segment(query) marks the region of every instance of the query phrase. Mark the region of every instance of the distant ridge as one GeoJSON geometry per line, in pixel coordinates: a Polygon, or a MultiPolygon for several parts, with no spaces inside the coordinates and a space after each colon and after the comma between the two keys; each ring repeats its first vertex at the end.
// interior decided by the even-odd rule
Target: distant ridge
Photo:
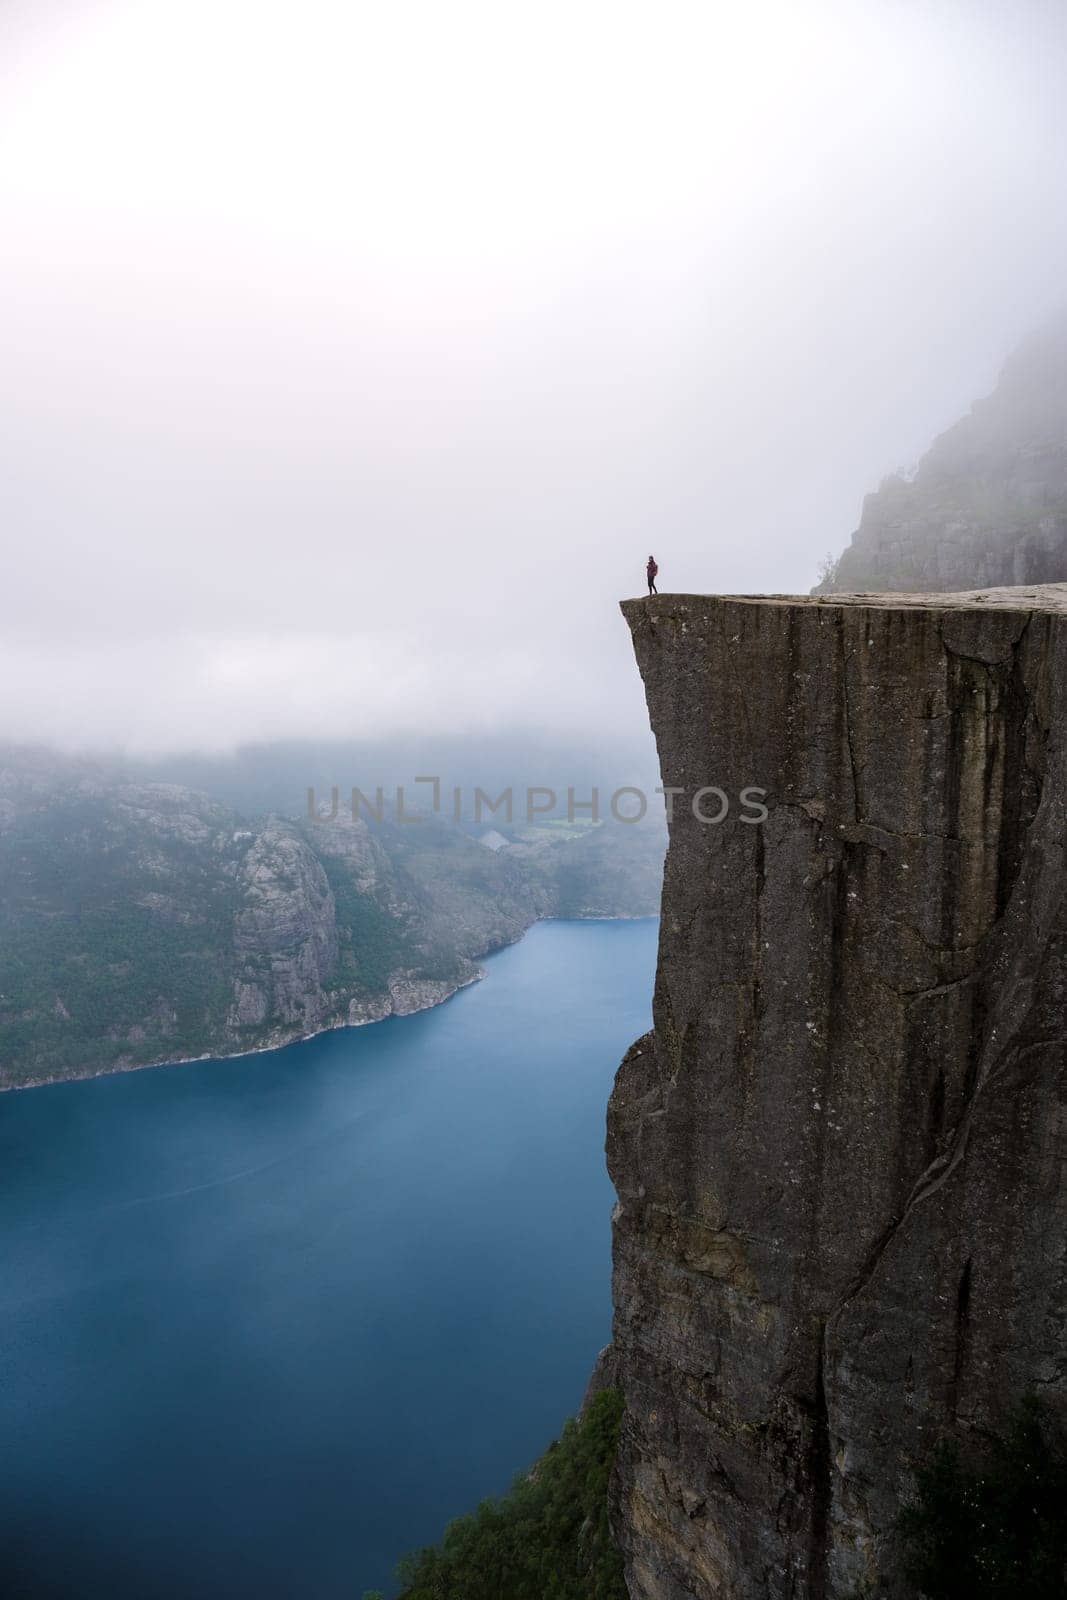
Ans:
{"type": "Polygon", "coordinates": [[[935,440],[910,479],[891,474],[864,502],[860,524],[843,554],[814,592],[877,590],[936,591],[1067,581],[1067,313],[1063,313],[1029,336],[1006,362],[994,392],[975,402],[969,414],[935,440]]]}

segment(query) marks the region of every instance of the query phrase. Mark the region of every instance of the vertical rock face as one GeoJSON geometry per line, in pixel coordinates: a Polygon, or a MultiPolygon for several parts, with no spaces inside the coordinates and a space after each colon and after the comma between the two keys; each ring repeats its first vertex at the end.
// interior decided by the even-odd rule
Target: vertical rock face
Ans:
{"type": "Polygon", "coordinates": [[[968,595],[759,600],[670,596],[626,604],[666,785],[677,787],[665,879],[653,1032],[636,1043],[621,1066],[609,1112],[608,1165],[619,1196],[614,1225],[614,1371],[627,1399],[614,1506],[633,1600],[906,1595],[892,1529],[911,1464],[946,1429],[968,1444],[1030,1389],[1063,1421],[1067,1405],[1065,1002],[1067,996],[1067,586],[968,595]],[[730,797],[730,813],[718,826],[696,820],[689,801],[706,784],[730,797]],[[767,789],[765,822],[744,822],[737,796],[747,785],[767,789]]]}
{"type": "Polygon", "coordinates": [[[261,1025],[269,1019],[280,1025],[298,1024],[308,1032],[330,1015],[329,985],[337,980],[338,938],[334,899],[322,866],[308,846],[286,823],[271,819],[257,833],[242,862],[243,902],[234,919],[234,944],[238,966],[234,981],[234,1002],[229,1019],[230,1026],[261,1025]]]}

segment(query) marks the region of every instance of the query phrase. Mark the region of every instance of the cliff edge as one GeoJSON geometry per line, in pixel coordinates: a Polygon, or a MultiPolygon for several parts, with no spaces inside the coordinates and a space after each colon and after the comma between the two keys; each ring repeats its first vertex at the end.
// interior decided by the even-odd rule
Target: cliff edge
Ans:
{"type": "Polygon", "coordinates": [[[968,1448],[1030,1389],[1061,1424],[1067,1417],[1067,1229],[1064,1004],[1067,993],[1067,584],[956,595],[838,595],[815,598],[665,596],[625,603],[666,785],[674,788],[652,1030],[622,1063],[609,1109],[608,1162],[615,1189],[613,1370],[626,1398],[613,1505],[632,1600],[817,1600],[912,1593],[901,1574],[893,1524],[914,1463],[946,1431],[968,1448]],[[691,799],[712,784],[732,801],[722,823],[699,821],[691,799]],[[766,789],[767,820],[756,823],[734,800],[746,786],[766,789]]]}

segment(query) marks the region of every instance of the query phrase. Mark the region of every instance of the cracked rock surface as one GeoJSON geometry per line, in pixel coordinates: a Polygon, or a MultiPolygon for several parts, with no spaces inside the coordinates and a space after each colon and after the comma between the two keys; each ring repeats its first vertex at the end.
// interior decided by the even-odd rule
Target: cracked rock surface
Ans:
{"type": "Polygon", "coordinates": [[[893,1526],[912,1463],[945,1431],[969,1447],[1030,1389],[1063,1421],[1067,1411],[1064,1044],[1067,989],[1067,585],[943,595],[865,595],[810,598],[665,596],[626,604],[666,786],[677,788],[666,868],[653,1029],[624,1058],[609,1108],[608,1164],[615,1187],[613,1371],[627,1400],[613,1504],[632,1600],[821,1600],[870,1593],[906,1597],[893,1526]],[[722,824],[700,823],[688,800],[714,784],[733,801],[722,824]],[[766,790],[766,822],[745,822],[735,798],[748,786],[766,790]]]}

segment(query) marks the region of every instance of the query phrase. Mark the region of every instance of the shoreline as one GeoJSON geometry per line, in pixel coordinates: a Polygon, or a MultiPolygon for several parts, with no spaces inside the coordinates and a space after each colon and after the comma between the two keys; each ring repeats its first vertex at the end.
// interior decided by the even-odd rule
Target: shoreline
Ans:
{"type": "MultiPolygon", "coordinates": [[[[482,981],[486,974],[480,969],[475,974],[460,981],[438,998],[404,1012],[389,1011],[378,1017],[367,1017],[354,1022],[340,1021],[326,1023],[305,1033],[298,1033],[266,1043],[222,1053],[207,1051],[194,1055],[169,1056],[155,1060],[106,1067],[96,1071],[73,1075],[42,1077],[15,1084],[0,1084],[0,1093],[15,1093],[27,1090],[77,1082],[88,1082],[129,1073],[175,1067],[211,1060],[226,1062],[286,1049],[334,1031],[366,1027],[406,1016],[416,1015],[446,1003],[462,990],[482,981]]],[[[524,934],[511,943],[518,943],[524,934]]]]}
{"type": "MultiPolygon", "coordinates": [[[[367,1017],[355,1022],[345,1020],[328,1023],[304,1033],[299,1033],[267,1043],[222,1053],[206,1051],[193,1055],[168,1056],[149,1061],[110,1066],[91,1072],[35,1078],[19,1083],[0,1084],[0,1094],[15,1093],[70,1083],[87,1082],[128,1073],[182,1066],[209,1060],[225,1062],[284,1049],[341,1029],[366,1027],[432,1010],[454,998],[460,992],[484,980],[489,975],[479,967],[474,974],[459,981],[438,998],[403,1012],[389,1011],[378,1017],[367,1017]]],[[[612,915],[603,914],[569,917],[548,916],[536,918],[514,938],[481,953],[472,959],[476,961],[488,960],[507,949],[513,948],[523,940],[533,927],[549,922],[587,922],[659,920],[659,912],[612,915]]]]}

